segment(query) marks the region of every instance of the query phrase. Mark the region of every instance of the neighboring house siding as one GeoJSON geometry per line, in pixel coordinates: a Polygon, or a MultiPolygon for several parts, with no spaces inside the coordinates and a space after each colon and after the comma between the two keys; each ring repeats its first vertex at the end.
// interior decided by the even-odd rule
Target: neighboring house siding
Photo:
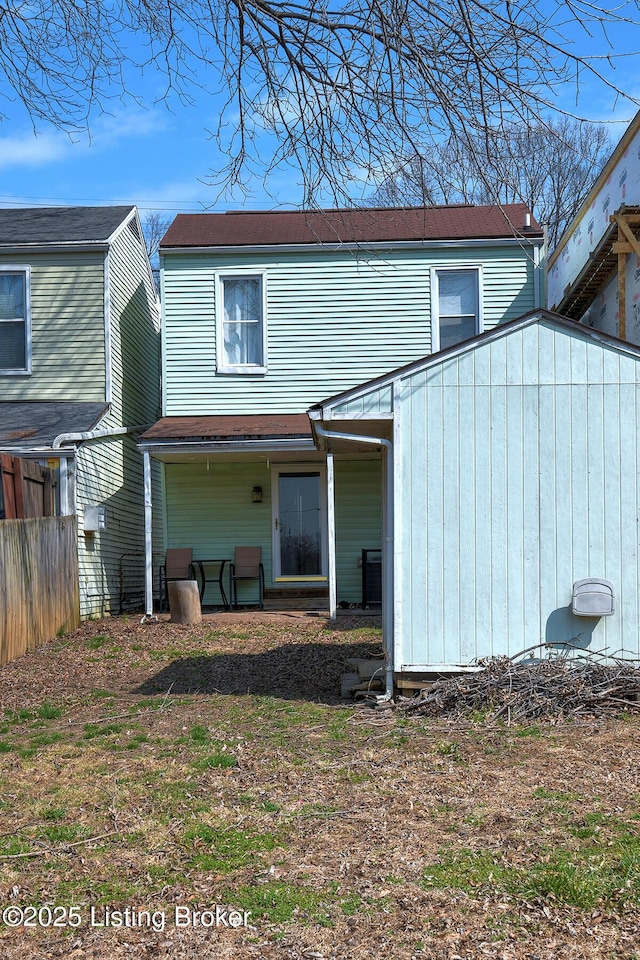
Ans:
{"type": "MultiPolygon", "coordinates": [[[[127,552],[144,553],[143,475],[141,455],[136,451],[134,441],[128,437],[117,437],[81,445],[77,455],[77,502],[79,521],[79,569],[81,613],[83,617],[118,612],[120,558],[127,552]],[[107,524],[106,530],[88,534],[83,532],[84,511],[87,505],[105,505],[107,524]]],[[[141,555],[139,562],[141,587],[144,574],[144,561],[141,555]]]]}
{"type": "Polygon", "coordinates": [[[637,657],[640,652],[637,627],[640,609],[638,426],[640,415],[640,364],[638,359],[565,330],[534,324],[403,379],[399,389],[396,516],[396,592],[396,671],[426,664],[467,664],[481,657],[516,654],[542,642],[571,641],[579,646],[637,657]],[[574,617],[569,610],[573,582],[589,576],[612,580],[616,595],[616,615],[598,620],[574,617]]]}
{"type": "Polygon", "coordinates": [[[104,316],[103,253],[70,253],[24,254],[10,256],[0,255],[0,264],[31,264],[32,370],[30,375],[0,376],[0,395],[4,401],[31,400],[100,401],[105,399],[105,339],[104,316]]]}
{"type": "Polygon", "coordinates": [[[431,352],[430,266],[482,264],[484,325],[486,329],[534,308],[534,271],[532,251],[518,248],[479,247],[390,251],[374,254],[311,250],[302,254],[278,255],[165,255],[163,273],[164,327],[165,415],[187,415],[253,412],[303,412],[313,403],[431,352]],[[216,374],[215,270],[244,267],[267,270],[268,374],[216,374]]]}
{"type": "MultiPolygon", "coordinates": [[[[125,594],[142,596],[144,581],[144,491],[143,458],[134,445],[137,438],[129,435],[82,445],[78,454],[77,500],[79,516],[79,554],[81,607],[83,616],[117,611],[120,592],[120,566],[124,554],[139,553],[139,559],[127,558],[123,563],[125,594]],[[107,530],[91,534],[83,534],[84,508],[92,504],[103,504],[107,511],[107,530]]],[[[159,314],[154,286],[149,273],[144,247],[125,225],[113,240],[109,255],[110,350],[111,354],[111,408],[100,427],[138,426],[153,422],[159,414],[160,404],[159,354],[160,350],[159,314]]],[[[154,512],[154,552],[159,555],[162,550],[162,515],[159,509],[154,512]]],[[[153,463],[154,503],[161,504],[160,465],[153,463]]]]}
{"type": "Polygon", "coordinates": [[[109,256],[109,286],[111,317],[112,399],[112,411],[126,425],[147,423],[156,419],[161,413],[159,358],[160,328],[155,288],[149,271],[146,251],[142,240],[133,235],[129,227],[125,225],[113,240],[109,256]]]}

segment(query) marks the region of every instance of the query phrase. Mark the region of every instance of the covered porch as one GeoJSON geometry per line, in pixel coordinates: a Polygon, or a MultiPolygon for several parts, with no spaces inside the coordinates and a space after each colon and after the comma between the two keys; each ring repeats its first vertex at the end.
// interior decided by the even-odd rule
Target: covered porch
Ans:
{"type": "MultiPolygon", "coordinates": [[[[362,603],[379,610],[379,585],[382,536],[381,450],[369,442],[345,442],[338,448],[323,452],[316,446],[307,414],[260,415],[162,418],[140,438],[146,475],[145,513],[148,532],[155,511],[163,510],[165,548],[191,548],[206,581],[202,600],[204,607],[222,606],[224,592],[230,598],[230,568],[237,546],[260,546],[265,582],[265,607],[273,609],[322,609],[334,617],[340,609],[362,609],[362,603]],[[152,459],[163,464],[163,503],[153,503],[150,480],[152,459]]],[[[237,607],[258,605],[258,581],[237,581],[237,607]]],[[[151,615],[154,608],[153,584],[156,580],[149,535],[146,556],[146,614],[151,615]]]]}

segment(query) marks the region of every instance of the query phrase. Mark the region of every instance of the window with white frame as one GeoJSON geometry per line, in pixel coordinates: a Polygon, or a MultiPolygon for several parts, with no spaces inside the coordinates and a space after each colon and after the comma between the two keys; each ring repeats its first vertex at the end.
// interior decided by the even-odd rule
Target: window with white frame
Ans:
{"type": "Polygon", "coordinates": [[[480,306],[480,273],[478,268],[459,268],[454,269],[438,269],[434,271],[435,282],[432,286],[434,293],[434,349],[442,350],[466,340],[481,332],[482,326],[480,306]]]}
{"type": "Polygon", "coordinates": [[[0,375],[30,373],[31,363],[29,288],[29,267],[19,268],[15,267],[7,268],[0,266],[0,375]]]}
{"type": "Polygon", "coordinates": [[[235,273],[218,275],[218,371],[233,373],[266,373],[266,316],[264,275],[260,273],[235,273]]]}

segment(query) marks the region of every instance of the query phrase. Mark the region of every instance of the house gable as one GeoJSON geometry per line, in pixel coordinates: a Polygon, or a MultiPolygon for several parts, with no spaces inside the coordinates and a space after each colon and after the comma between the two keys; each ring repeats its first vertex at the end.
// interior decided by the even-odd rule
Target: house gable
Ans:
{"type": "MultiPolygon", "coordinates": [[[[574,345],[571,372],[565,370],[564,377],[589,378],[581,382],[595,382],[589,379],[593,374],[601,382],[597,372],[602,364],[602,347],[608,349],[610,356],[640,358],[640,348],[613,336],[597,332],[551,312],[539,310],[499,326],[479,336],[441,352],[427,356],[316,404],[308,410],[311,419],[368,418],[377,420],[381,415],[393,413],[393,396],[401,384],[410,384],[415,376],[429,370],[429,379],[438,378],[464,384],[473,374],[473,382],[494,382],[493,372],[500,366],[505,383],[527,378],[526,382],[556,382],[555,343],[568,336],[574,345]],[[529,327],[535,327],[548,332],[536,334],[542,340],[540,349],[544,354],[528,363],[524,360],[522,331],[529,327]],[[520,339],[512,339],[520,331],[520,339]],[[509,357],[509,369],[507,373],[507,353],[509,357]]],[[[636,369],[634,363],[625,365],[620,362],[629,375],[636,369]]]]}

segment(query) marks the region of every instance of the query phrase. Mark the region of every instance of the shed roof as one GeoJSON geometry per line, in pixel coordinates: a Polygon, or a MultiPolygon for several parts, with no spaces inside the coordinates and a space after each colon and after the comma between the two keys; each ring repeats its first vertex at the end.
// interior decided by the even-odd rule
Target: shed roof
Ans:
{"type": "Polygon", "coordinates": [[[92,206],[0,209],[0,247],[14,247],[20,245],[42,245],[75,242],[106,242],[122,222],[134,209],[133,205],[120,206],[92,206]]]}
{"type": "Polygon", "coordinates": [[[38,450],[50,447],[54,439],[61,433],[82,432],[92,430],[109,408],[106,404],[89,402],[43,402],[20,401],[16,402],[0,402],[0,449],[7,451],[31,449],[38,450]]]}
{"type": "Polygon", "coordinates": [[[149,429],[141,435],[140,441],[169,441],[250,439],[311,438],[311,428],[307,414],[253,414],[248,415],[178,416],[161,418],[149,429]]]}
{"type": "Polygon", "coordinates": [[[377,208],[307,211],[229,211],[225,213],[177,215],[161,243],[162,248],[319,244],[355,244],[386,242],[473,239],[511,239],[515,236],[542,239],[542,230],[531,217],[531,227],[525,228],[525,216],[530,212],[525,204],[508,204],[503,206],[483,206],[459,205],[401,208],[377,208]]]}

